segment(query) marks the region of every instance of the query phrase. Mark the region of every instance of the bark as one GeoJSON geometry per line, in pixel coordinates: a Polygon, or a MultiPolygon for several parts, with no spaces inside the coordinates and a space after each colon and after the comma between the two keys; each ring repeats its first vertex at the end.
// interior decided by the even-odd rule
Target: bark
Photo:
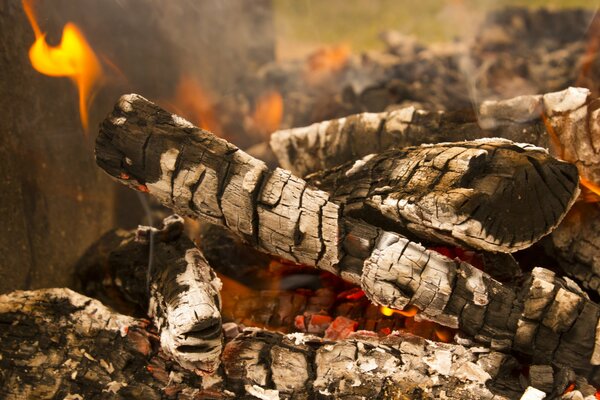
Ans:
{"type": "Polygon", "coordinates": [[[579,202],[572,208],[563,221],[548,239],[550,251],[556,258],[562,270],[570,276],[578,280],[584,288],[600,293],[600,207],[598,203],[589,203],[579,202]]]}
{"type": "Polygon", "coordinates": [[[443,144],[386,153],[346,168],[342,181],[335,175],[343,173],[336,170],[322,184],[335,195],[333,203],[326,192],[314,189],[304,181],[281,169],[269,170],[265,164],[206,131],[200,130],[181,118],[165,111],[137,95],[127,95],[122,97],[112,113],[102,125],[96,148],[97,163],[108,173],[122,182],[156,196],[163,204],[181,213],[226,226],[263,251],[337,273],[336,265],[341,257],[339,246],[342,206],[348,203],[344,215],[358,214],[370,222],[391,226],[397,230],[404,228],[425,238],[465,244],[489,251],[511,252],[529,246],[555,227],[577,195],[577,173],[575,168],[550,157],[540,149],[499,140],[491,140],[455,145],[443,144]],[[523,209],[535,214],[528,226],[522,225],[523,209]],[[550,199],[542,209],[536,208],[540,198],[550,199]],[[507,172],[516,174],[514,180],[503,175],[507,172]],[[358,211],[374,210],[370,216],[358,211]],[[346,193],[351,187],[355,190],[344,199],[346,193]],[[435,215],[427,212],[428,207],[435,210],[435,215]]]}
{"type": "Polygon", "coordinates": [[[391,149],[428,143],[453,142],[482,138],[501,137],[518,142],[529,143],[550,149],[551,154],[576,164],[582,175],[592,182],[600,182],[600,150],[595,143],[600,135],[600,102],[592,98],[588,89],[570,88],[563,91],[541,95],[521,96],[506,100],[484,102],[476,114],[471,111],[437,112],[418,110],[412,107],[381,113],[363,113],[335,120],[321,122],[302,128],[296,128],[275,132],[271,138],[271,146],[281,165],[300,176],[326,169],[375,153],[379,153],[391,149]]]}
{"type": "MultiPolygon", "coordinates": [[[[247,330],[226,345],[221,366],[213,375],[201,377],[172,363],[162,352],[156,350],[157,338],[148,329],[144,321],[115,313],[97,301],[65,289],[49,289],[40,291],[16,292],[1,296],[0,307],[0,392],[5,399],[42,398],[66,398],[71,399],[94,398],[100,395],[118,399],[141,398],[283,399],[336,398],[439,398],[458,399],[471,398],[518,399],[525,388],[519,382],[521,365],[511,356],[480,348],[469,348],[459,345],[435,343],[409,335],[397,334],[382,338],[360,334],[346,340],[333,342],[302,334],[285,335],[258,330],[247,330]]],[[[526,386],[537,382],[550,393],[560,394],[571,381],[572,372],[539,366],[531,380],[521,377],[526,386]]],[[[577,389],[587,388],[583,380],[577,389]]]]}
{"type": "Polygon", "coordinates": [[[397,309],[412,305],[420,309],[419,318],[427,319],[448,327],[457,328],[477,341],[497,349],[507,350],[511,349],[531,357],[534,362],[545,364],[568,365],[597,382],[599,369],[600,337],[597,326],[600,313],[600,307],[588,299],[587,295],[570,279],[556,277],[554,272],[538,267],[518,286],[503,285],[473,266],[457,259],[453,260],[410,241],[400,235],[383,231],[367,226],[360,226],[360,236],[374,238],[369,241],[359,240],[350,233],[344,243],[348,256],[342,263],[356,266],[363,265],[360,278],[362,287],[372,301],[397,309]]]}
{"type": "MultiPolygon", "coordinates": [[[[598,323],[598,306],[589,301],[574,282],[555,278],[551,272],[539,268],[519,289],[503,285],[471,265],[431,251],[399,234],[386,231],[366,222],[342,216],[338,205],[329,201],[326,193],[309,187],[305,182],[283,170],[267,171],[264,165],[228,143],[157,107],[139,96],[129,95],[123,97],[113,112],[102,125],[96,151],[98,164],[110,174],[128,185],[149,191],[167,205],[196,217],[225,225],[261,250],[326,270],[360,286],[373,302],[398,309],[412,304],[421,310],[421,317],[464,331],[478,341],[500,349],[515,349],[543,363],[570,364],[578,371],[596,380],[594,366],[600,362],[596,342],[596,327],[598,323]],[[540,315],[531,312],[531,303],[542,306],[540,315]],[[540,285],[545,289],[538,294],[540,285]]],[[[529,162],[543,172],[546,165],[567,166],[550,159],[543,151],[492,140],[486,143],[500,143],[496,152],[501,154],[506,146],[512,151],[529,155],[529,162]]],[[[484,151],[467,165],[483,166],[488,153],[484,151]]],[[[571,179],[571,191],[576,191],[576,179],[571,179]]],[[[553,175],[541,172],[551,183],[553,175]]],[[[425,152],[436,147],[429,146],[419,149],[425,152]]],[[[494,170],[495,164],[491,161],[486,168],[494,170]]]]}
{"type": "Polygon", "coordinates": [[[577,172],[574,166],[554,159],[541,149],[500,139],[487,139],[469,142],[443,143],[385,151],[308,177],[310,183],[331,194],[331,200],[343,207],[344,215],[362,219],[374,225],[389,227],[395,231],[407,231],[429,242],[439,242],[496,252],[512,252],[528,247],[555,228],[579,194],[577,172]]]}
{"type": "Polygon", "coordinates": [[[162,350],[183,367],[203,373],[212,373],[218,366],[222,347],[220,281],[202,254],[183,233],[183,219],[176,215],[164,219],[164,227],[160,229],[140,226],[137,231],[123,235],[121,243],[108,254],[108,263],[116,284],[128,298],[142,307],[153,320],[158,331],[162,350]]]}

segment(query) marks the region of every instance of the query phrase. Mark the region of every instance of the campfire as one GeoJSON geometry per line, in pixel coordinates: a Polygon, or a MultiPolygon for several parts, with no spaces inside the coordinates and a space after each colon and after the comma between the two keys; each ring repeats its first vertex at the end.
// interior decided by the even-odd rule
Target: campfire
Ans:
{"type": "MultiPolygon", "coordinates": [[[[94,132],[92,104],[105,85],[128,77],[117,61],[96,50],[76,23],[66,23],[59,42],[47,39],[32,1],[23,1],[22,8],[35,36],[28,58],[36,73],[69,79],[77,86],[77,111],[82,130],[93,134],[94,169],[118,183],[120,193],[136,193],[147,212],[136,228],[115,224],[105,232],[95,228],[87,250],[73,263],[71,287],[40,288],[37,283],[0,295],[0,394],[5,398],[337,399],[600,399],[600,99],[597,15],[587,10],[534,10],[515,8],[490,12],[474,40],[432,45],[393,31],[382,34],[386,49],[358,55],[347,43],[321,47],[299,60],[272,60],[238,78],[243,89],[234,95],[223,95],[212,81],[182,71],[170,77],[172,92],[149,96],[142,92],[121,95],[94,132]],[[558,34],[543,28],[548,25],[560,26],[558,34]]],[[[137,197],[123,197],[116,205],[125,215],[139,207],[137,197]]]]}

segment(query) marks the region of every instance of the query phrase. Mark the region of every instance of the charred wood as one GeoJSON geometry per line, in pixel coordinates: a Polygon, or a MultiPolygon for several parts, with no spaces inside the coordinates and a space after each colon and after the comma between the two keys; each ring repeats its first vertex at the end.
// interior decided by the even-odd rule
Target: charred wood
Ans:
{"type": "Polygon", "coordinates": [[[594,143],[600,134],[600,115],[598,109],[599,102],[591,96],[587,89],[570,88],[563,91],[541,95],[521,96],[506,100],[483,102],[477,114],[470,111],[438,112],[419,110],[412,107],[377,114],[371,113],[358,114],[335,120],[320,122],[307,127],[278,131],[271,136],[271,145],[281,166],[301,176],[317,171],[331,168],[346,162],[358,159],[373,153],[380,153],[391,148],[400,148],[428,143],[453,142],[483,138],[502,137],[516,142],[529,143],[549,149],[553,155],[576,164],[583,177],[593,182],[600,182],[600,152],[594,143]]]}
{"type": "Polygon", "coordinates": [[[158,330],[163,351],[185,368],[211,374],[217,367],[222,349],[220,281],[200,251],[183,233],[183,219],[175,214],[164,219],[162,229],[142,226],[133,231],[119,230],[102,238],[89,252],[88,257],[80,264],[81,272],[88,272],[84,286],[91,293],[124,312],[150,316],[158,330]],[[99,273],[93,274],[94,269],[103,275],[98,283],[99,273]],[[132,303],[138,307],[127,306],[132,303]],[[106,278],[111,283],[106,285],[106,278]]]}
{"type": "Polygon", "coordinates": [[[584,288],[600,293],[600,209],[599,203],[592,203],[578,202],[569,212],[563,221],[546,241],[551,253],[555,256],[562,270],[582,284],[584,288]]]}
{"type": "Polygon", "coordinates": [[[555,228],[576,199],[579,192],[576,167],[549,157],[545,150],[500,139],[489,139],[469,142],[444,143],[405,148],[367,156],[355,162],[308,176],[308,181],[331,195],[331,201],[342,206],[345,216],[359,218],[376,226],[382,226],[394,231],[408,231],[426,241],[447,243],[495,252],[511,252],[528,247],[555,228]]]}
{"type": "Polygon", "coordinates": [[[178,212],[228,227],[260,250],[338,274],[336,266],[340,259],[341,220],[368,207],[374,216],[365,218],[369,222],[399,229],[405,228],[425,238],[465,244],[486,250],[508,252],[529,246],[556,226],[575,199],[577,191],[577,173],[575,168],[550,157],[541,149],[500,140],[491,140],[453,145],[443,144],[400,150],[360,161],[342,171],[336,169],[323,179],[322,185],[334,195],[333,202],[325,191],[315,189],[299,178],[282,169],[269,170],[263,162],[253,158],[229,143],[195,127],[176,115],[168,113],[140,96],[127,95],[122,97],[112,113],[102,125],[96,148],[97,163],[110,175],[131,187],[148,192],[178,212]],[[522,214],[518,210],[526,206],[537,215],[530,226],[501,222],[507,218],[512,222],[522,214]],[[547,207],[536,210],[540,198],[552,198],[547,207]],[[516,173],[514,178],[503,176],[502,167],[516,173]],[[501,204],[503,210],[496,219],[491,211],[501,204]],[[435,215],[427,213],[428,208],[436,210],[435,215]],[[527,190],[530,183],[535,190],[527,190]]]}
{"type": "MultiPolygon", "coordinates": [[[[158,399],[163,398],[262,399],[355,398],[359,396],[378,398],[401,398],[405,397],[462,399],[469,398],[518,399],[524,390],[519,381],[521,365],[511,356],[481,348],[469,348],[458,345],[435,343],[409,335],[396,334],[380,338],[359,333],[346,340],[333,342],[302,334],[285,335],[258,330],[247,330],[225,346],[221,367],[212,375],[201,377],[172,363],[157,347],[158,338],[149,331],[144,321],[114,313],[99,302],[66,289],[49,289],[29,292],[16,292],[1,296],[0,300],[0,392],[5,399],[40,398],[64,398],[73,399],[92,398],[100,394],[118,399],[139,398],[158,399]]],[[[542,389],[555,394],[561,394],[570,382],[560,378],[566,371],[544,368],[544,379],[524,380],[525,385],[539,381],[542,389]],[[555,375],[551,384],[545,379],[551,371],[555,375]]]]}

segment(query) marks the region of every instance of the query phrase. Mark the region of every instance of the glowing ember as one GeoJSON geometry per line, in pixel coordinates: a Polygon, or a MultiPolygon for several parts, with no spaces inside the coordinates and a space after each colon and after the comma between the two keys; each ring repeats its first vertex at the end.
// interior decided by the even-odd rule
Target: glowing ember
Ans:
{"type": "Polygon", "coordinates": [[[78,88],[80,117],[83,128],[87,130],[89,122],[88,115],[88,109],[94,94],[94,90],[102,76],[102,68],[96,55],[77,26],[72,23],[67,23],[64,27],[60,44],[54,48],[48,45],[35,17],[30,0],[23,0],[23,6],[34,32],[36,39],[29,52],[29,57],[33,67],[39,72],[49,76],[70,78],[78,88]]]}
{"type": "Polygon", "coordinates": [[[282,120],[284,107],[283,99],[280,93],[276,91],[270,91],[265,93],[258,98],[256,102],[256,106],[252,118],[256,127],[260,133],[267,135],[277,130],[280,126],[282,120]]]}
{"type": "Polygon", "coordinates": [[[213,133],[219,136],[223,134],[221,125],[216,117],[215,108],[214,95],[207,89],[196,79],[190,76],[182,75],[176,88],[175,95],[173,99],[167,102],[167,106],[171,108],[178,114],[189,120],[196,125],[213,133]]]}

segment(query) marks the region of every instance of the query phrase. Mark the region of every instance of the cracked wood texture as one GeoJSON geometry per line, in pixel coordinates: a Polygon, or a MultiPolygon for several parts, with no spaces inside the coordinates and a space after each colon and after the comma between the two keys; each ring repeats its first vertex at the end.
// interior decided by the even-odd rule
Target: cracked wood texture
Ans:
{"type": "Polygon", "coordinates": [[[269,170],[265,164],[210,133],[195,127],[181,117],[167,112],[138,95],[126,95],[121,98],[111,115],[103,122],[96,144],[96,159],[99,166],[112,176],[136,189],[146,191],[158,198],[163,204],[183,214],[228,227],[249,242],[263,251],[334,272],[339,258],[338,227],[339,207],[329,201],[326,193],[308,186],[306,182],[281,169],[269,170]]]}
{"type": "Polygon", "coordinates": [[[218,368],[222,347],[220,281],[200,251],[183,233],[183,218],[174,215],[164,219],[162,229],[140,226],[137,231],[121,235],[121,242],[108,254],[108,262],[117,286],[124,286],[122,292],[149,314],[158,330],[162,350],[183,367],[201,373],[212,373],[218,368]]]}
{"type": "MultiPolygon", "coordinates": [[[[380,338],[359,333],[346,340],[333,342],[302,334],[285,335],[254,329],[245,331],[227,344],[222,357],[222,366],[212,375],[200,376],[181,368],[156,348],[157,338],[144,321],[115,313],[97,301],[66,289],[47,289],[38,291],[16,292],[0,296],[0,395],[7,400],[63,398],[73,400],[103,396],[118,399],[142,398],[147,399],[293,399],[384,398],[461,399],[470,398],[493,399],[518,399],[527,385],[536,385],[550,394],[560,395],[575,377],[568,369],[555,369],[540,365],[532,370],[531,378],[519,377],[523,367],[512,356],[480,348],[469,348],[459,345],[435,343],[409,335],[396,334],[380,338]]],[[[590,390],[581,379],[578,390],[590,390]]]]}
{"type": "Polygon", "coordinates": [[[478,342],[499,350],[512,350],[530,357],[536,363],[550,363],[558,367],[567,365],[596,383],[600,383],[600,332],[599,325],[600,308],[570,279],[556,277],[554,273],[542,268],[536,268],[518,285],[504,285],[493,279],[486,273],[459,259],[453,260],[395,233],[389,232],[355,221],[344,241],[346,256],[342,261],[348,277],[360,273],[361,286],[369,298],[376,303],[400,310],[409,305],[419,308],[418,318],[430,320],[449,327],[456,328],[478,342]]]}
{"type": "Polygon", "coordinates": [[[374,225],[386,226],[395,231],[407,230],[425,240],[465,246],[495,252],[512,252],[528,247],[555,228],[576,199],[579,192],[577,171],[574,166],[549,156],[545,150],[529,145],[518,144],[502,139],[481,139],[469,142],[443,143],[391,150],[309,176],[308,181],[330,194],[332,201],[343,206],[344,215],[362,219],[374,225]]]}
{"type": "Polygon", "coordinates": [[[335,120],[320,122],[306,127],[277,131],[271,137],[271,146],[281,166],[301,176],[314,172],[334,167],[343,163],[361,158],[369,154],[382,152],[389,149],[431,143],[470,140],[488,137],[500,137],[519,142],[530,143],[549,149],[553,155],[576,164],[582,176],[593,182],[600,183],[600,149],[597,144],[600,140],[600,101],[592,98],[588,89],[580,88],[569,88],[563,91],[537,95],[527,95],[505,100],[483,102],[476,114],[471,110],[447,112],[418,110],[413,106],[383,113],[362,113],[335,120]]]}
{"type": "Polygon", "coordinates": [[[577,280],[586,288],[600,294],[600,203],[592,203],[578,202],[571,209],[563,221],[545,242],[550,245],[550,251],[556,258],[562,270],[577,280]]]}
{"type": "Polygon", "coordinates": [[[102,124],[96,147],[96,158],[100,167],[122,182],[156,196],[163,204],[182,213],[227,226],[261,250],[336,273],[335,266],[340,260],[339,237],[344,236],[340,229],[340,204],[346,206],[345,214],[368,210],[385,224],[397,229],[405,228],[425,238],[465,244],[489,251],[510,252],[529,246],[556,226],[578,193],[576,168],[553,158],[539,148],[517,145],[499,139],[455,145],[442,144],[394,151],[360,161],[344,170],[336,169],[313,181],[334,194],[336,202],[331,202],[326,192],[314,189],[301,179],[282,169],[269,170],[263,162],[253,158],[227,142],[195,127],[181,118],[165,111],[140,96],[127,94],[121,98],[113,112],[102,124]],[[534,215],[530,224],[521,224],[525,208],[534,215]],[[426,213],[429,208],[436,210],[436,215],[426,213]],[[540,199],[548,199],[539,210],[540,199]]]}

